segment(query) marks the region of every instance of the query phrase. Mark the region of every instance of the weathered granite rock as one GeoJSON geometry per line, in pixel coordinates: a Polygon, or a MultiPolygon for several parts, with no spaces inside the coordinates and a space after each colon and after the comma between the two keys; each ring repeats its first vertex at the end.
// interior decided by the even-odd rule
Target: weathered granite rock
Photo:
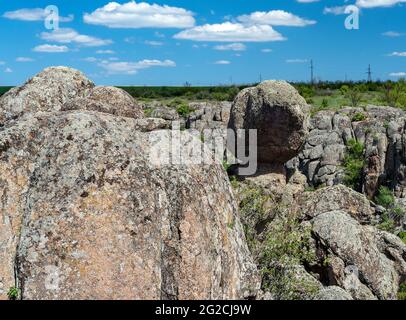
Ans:
{"type": "Polygon", "coordinates": [[[353,300],[350,294],[348,293],[343,289],[339,287],[335,286],[329,286],[320,290],[316,295],[314,299],[315,300],[353,300]]]}
{"type": "Polygon", "coordinates": [[[293,87],[286,82],[282,81],[265,81],[256,87],[248,88],[241,91],[236,98],[232,106],[229,127],[234,130],[241,129],[257,129],[258,139],[258,161],[262,163],[284,163],[297,155],[305,140],[307,134],[306,121],[308,114],[308,107],[305,101],[293,87]]]}
{"type": "Polygon", "coordinates": [[[152,110],[150,116],[154,118],[161,118],[165,120],[178,120],[179,118],[179,114],[175,111],[177,110],[168,107],[162,106],[160,106],[153,109],[152,110]]]}
{"type": "Polygon", "coordinates": [[[15,119],[28,112],[49,111],[60,110],[65,103],[71,99],[79,97],[84,97],[95,85],[79,71],[65,67],[51,67],[45,69],[41,72],[26,82],[23,86],[14,88],[9,91],[0,98],[0,125],[6,121],[11,119],[15,119]]]}
{"type": "MultiPolygon", "coordinates": [[[[363,226],[344,211],[330,211],[318,215],[312,219],[313,232],[318,240],[333,256],[337,256],[343,261],[345,266],[352,269],[357,273],[357,277],[362,284],[361,289],[365,292],[365,286],[379,299],[396,299],[400,279],[406,275],[403,272],[399,273],[400,263],[392,258],[388,258],[387,250],[390,246],[394,252],[391,256],[398,255],[398,259],[404,263],[405,256],[404,254],[406,246],[398,239],[395,246],[382,245],[382,233],[372,226],[363,226]]],[[[359,291],[356,286],[352,286],[353,290],[359,291]]],[[[344,278],[340,281],[346,281],[344,278]]]]}
{"type": "Polygon", "coordinates": [[[118,116],[128,117],[137,119],[145,117],[144,116],[142,105],[137,103],[129,94],[120,88],[105,86],[100,86],[92,89],[83,97],[73,99],[65,103],[62,107],[62,111],[75,110],[80,110],[95,111],[112,114],[118,116]]]}
{"type": "Polygon", "coordinates": [[[346,145],[351,138],[363,144],[365,163],[361,178],[361,191],[370,198],[374,197],[382,184],[386,185],[393,189],[396,196],[401,198],[406,197],[406,157],[404,153],[406,116],[403,110],[387,107],[368,106],[364,108],[344,108],[338,111],[320,111],[310,119],[309,127],[310,131],[303,148],[299,155],[286,164],[288,171],[292,174],[297,169],[307,176],[308,184],[315,186],[323,185],[330,186],[342,183],[344,176],[344,170],[342,166],[347,151],[346,145]],[[357,121],[357,114],[363,114],[363,121],[357,121]]]}
{"type": "MultiPolygon", "coordinates": [[[[153,131],[165,123],[162,119],[136,119],[95,111],[66,111],[38,112],[34,107],[18,119],[5,122],[0,134],[0,262],[0,297],[5,299],[8,289],[16,285],[24,299],[237,299],[255,296],[259,286],[257,271],[249,252],[228,179],[220,163],[216,161],[204,164],[191,162],[167,164],[154,162],[150,152],[157,135],[169,136],[169,131],[153,131]]],[[[193,138],[184,131],[179,145],[186,148],[191,144],[202,146],[200,140],[193,138]]],[[[164,144],[171,157],[172,148],[164,144]]],[[[44,110],[54,110],[50,105],[44,110]]],[[[213,157],[208,153],[205,158],[213,157]]]]}
{"type": "Polygon", "coordinates": [[[343,210],[345,211],[358,221],[363,224],[372,222],[375,216],[374,204],[363,195],[349,188],[342,185],[337,185],[330,187],[322,188],[312,192],[304,192],[297,201],[298,205],[297,211],[298,210],[308,217],[312,218],[323,213],[336,210],[343,210]]]}

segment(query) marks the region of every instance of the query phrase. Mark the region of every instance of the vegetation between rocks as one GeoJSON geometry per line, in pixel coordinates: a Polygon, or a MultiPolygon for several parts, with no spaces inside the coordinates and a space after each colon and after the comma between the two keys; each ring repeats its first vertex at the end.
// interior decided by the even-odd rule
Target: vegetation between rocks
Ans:
{"type": "Polygon", "coordinates": [[[365,163],[364,154],[364,145],[354,139],[352,139],[347,142],[347,154],[346,154],[343,162],[344,172],[344,184],[353,189],[360,192],[361,183],[363,168],[365,163]]]}

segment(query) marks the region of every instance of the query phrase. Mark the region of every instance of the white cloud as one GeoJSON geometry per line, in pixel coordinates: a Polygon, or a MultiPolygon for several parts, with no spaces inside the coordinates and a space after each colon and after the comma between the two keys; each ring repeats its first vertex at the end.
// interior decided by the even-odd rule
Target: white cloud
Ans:
{"type": "Polygon", "coordinates": [[[390,7],[400,3],[406,3],[406,0],[357,0],[356,3],[357,6],[361,8],[366,8],[385,7],[390,7]]]}
{"type": "Polygon", "coordinates": [[[394,77],[404,77],[406,76],[406,72],[392,72],[394,73],[390,73],[389,76],[394,77]]]}
{"type": "Polygon", "coordinates": [[[223,51],[244,51],[246,50],[246,46],[244,44],[240,43],[230,43],[232,44],[220,45],[214,46],[215,51],[216,50],[223,51]]]}
{"type": "Polygon", "coordinates": [[[68,50],[70,49],[66,46],[60,46],[56,45],[44,44],[45,45],[40,45],[33,48],[33,51],[36,52],[56,53],[61,53],[70,51],[68,50]]]}
{"type": "Polygon", "coordinates": [[[84,58],[83,61],[90,62],[95,62],[99,61],[99,59],[94,57],[86,57],[88,58],[84,58]]]}
{"type": "MultiPolygon", "coordinates": [[[[3,17],[14,20],[29,21],[40,21],[44,20],[47,16],[47,12],[42,8],[24,8],[14,11],[10,11],[3,13],[3,17]]],[[[71,15],[67,16],[69,17],[64,17],[60,16],[59,19],[60,22],[69,22],[73,20],[75,16],[71,15]]]]}
{"type": "Polygon", "coordinates": [[[217,60],[219,61],[215,61],[214,64],[221,65],[226,65],[231,64],[231,62],[227,60],[217,60]]]}
{"type": "Polygon", "coordinates": [[[391,56],[406,57],[406,52],[395,52],[397,51],[394,52],[388,55],[391,56]]]}
{"type": "Polygon", "coordinates": [[[144,69],[152,67],[175,67],[176,63],[171,60],[163,60],[165,61],[157,60],[144,60],[136,62],[117,62],[103,61],[98,65],[103,68],[110,74],[136,74],[140,69],[144,69]]]}
{"type": "Polygon", "coordinates": [[[115,54],[115,51],[111,50],[98,50],[97,49],[96,54],[115,54]]]}
{"type": "Polygon", "coordinates": [[[11,73],[14,71],[10,68],[7,68],[3,71],[6,73],[11,73]]]}
{"type": "Polygon", "coordinates": [[[162,46],[163,44],[163,42],[155,41],[150,41],[148,40],[144,42],[146,44],[152,46],[162,46]]]}
{"type": "Polygon", "coordinates": [[[242,15],[236,18],[237,20],[243,23],[256,25],[259,24],[263,25],[282,26],[292,26],[301,27],[309,25],[313,25],[317,22],[313,20],[307,20],[297,16],[291,13],[281,10],[273,10],[268,12],[254,12],[248,15],[242,15]]]}
{"type": "Polygon", "coordinates": [[[402,36],[402,34],[398,32],[392,31],[388,31],[381,34],[384,36],[391,37],[398,37],[402,36]]]}
{"type": "Polygon", "coordinates": [[[34,59],[27,57],[17,57],[16,60],[16,62],[31,62],[35,61],[34,59]]]}
{"type": "Polygon", "coordinates": [[[67,28],[61,28],[50,32],[42,32],[40,37],[44,40],[53,42],[64,43],[77,43],[77,44],[90,47],[95,46],[100,46],[112,44],[112,40],[101,39],[94,37],[86,35],[82,35],[73,29],[67,28]]]}
{"type": "Polygon", "coordinates": [[[220,24],[207,24],[182,31],[174,36],[175,39],[182,39],[198,41],[232,42],[263,42],[287,40],[281,34],[268,25],[256,25],[248,26],[238,23],[225,22],[220,24]]]}
{"type": "Polygon", "coordinates": [[[84,22],[90,24],[101,25],[113,28],[188,28],[194,26],[195,22],[192,12],[181,8],[164,5],[150,4],[144,2],[136,3],[135,0],[124,4],[120,4],[115,2],[111,2],[89,14],[88,13],[84,14],[84,22]]]}
{"type": "Polygon", "coordinates": [[[261,52],[265,53],[269,53],[273,51],[272,49],[268,48],[263,48],[265,49],[261,49],[261,52]]]}
{"type": "Polygon", "coordinates": [[[325,14],[329,14],[340,15],[345,14],[345,9],[346,11],[347,6],[343,5],[345,6],[326,7],[324,8],[323,13],[325,14]]]}
{"type": "Polygon", "coordinates": [[[287,58],[286,63],[305,63],[309,60],[305,59],[288,59],[287,58]]]}

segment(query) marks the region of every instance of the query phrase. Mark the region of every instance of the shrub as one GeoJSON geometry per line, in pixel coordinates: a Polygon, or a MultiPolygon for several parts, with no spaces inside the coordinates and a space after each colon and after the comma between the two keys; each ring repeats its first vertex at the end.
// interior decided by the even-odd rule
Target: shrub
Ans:
{"type": "Polygon", "coordinates": [[[353,123],[354,122],[357,122],[364,121],[366,118],[365,114],[361,112],[357,112],[352,118],[353,123]]]}
{"type": "Polygon", "coordinates": [[[175,109],[180,116],[185,117],[189,115],[190,113],[194,111],[187,103],[185,103],[180,105],[175,109]]]}
{"type": "Polygon", "coordinates": [[[378,194],[375,198],[375,200],[376,204],[380,205],[388,209],[389,208],[393,206],[395,202],[395,199],[392,191],[388,188],[384,186],[380,186],[382,187],[379,187],[378,194]]]}
{"type": "Polygon", "coordinates": [[[390,214],[385,213],[382,217],[382,222],[376,227],[381,230],[393,233],[395,229],[395,221],[388,215],[390,214]]]}
{"type": "Polygon", "coordinates": [[[15,287],[11,287],[8,292],[7,295],[10,301],[11,300],[17,300],[19,297],[19,289],[15,287]]]}
{"type": "Polygon", "coordinates": [[[400,283],[398,294],[398,300],[406,300],[406,283],[402,283],[401,285],[400,283]]]}
{"type": "Polygon", "coordinates": [[[346,96],[350,101],[352,107],[358,107],[359,103],[360,103],[362,98],[362,94],[360,88],[357,86],[352,87],[354,88],[349,88],[347,91],[346,96]]]}
{"type": "Polygon", "coordinates": [[[328,104],[329,106],[328,101],[326,98],[323,98],[321,105],[322,108],[324,109],[328,108],[328,104]]]}
{"type": "Polygon", "coordinates": [[[312,296],[318,289],[313,282],[301,277],[294,273],[298,265],[309,263],[315,260],[315,252],[310,248],[311,228],[303,226],[300,222],[295,213],[285,213],[278,217],[271,223],[271,227],[267,234],[259,259],[259,261],[263,275],[263,287],[267,289],[278,299],[301,299],[305,296],[312,296]]]}
{"type": "Polygon", "coordinates": [[[398,235],[401,240],[406,244],[406,231],[400,231],[398,235]]]}
{"type": "Polygon", "coordinates": [[[347,142],[347,153],[344,159],[343,165],[345,174],[344,179],[344,184],[353,189],[359,192],[362,178],[362,173],[365,162],[364,157],[364,148],[363,144],[359,143],[354,139],[352,139],[347,142]]]}

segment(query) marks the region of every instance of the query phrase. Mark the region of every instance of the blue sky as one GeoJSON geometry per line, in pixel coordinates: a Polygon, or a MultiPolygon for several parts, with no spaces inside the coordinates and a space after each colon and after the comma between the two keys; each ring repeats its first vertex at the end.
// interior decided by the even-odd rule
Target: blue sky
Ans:
{"type": "Polygon", "coordinates": [[[64,0],[42,1],[2,0],[0,12],[0,85],[15,85],[21,83],[47,66],[64,65],[81,70],[98,84],[125,85],[181,85],[187,81],[195,85],[210,85],[254,82],[263,79],[284,79],[292,81],[309,80],[309,60],[313,59],[315,66],[315,77],[324,80],[365,79],[368,64],[371,64],[374,79],[396,79],[406,74],[406,0],[222,0],[212,1],[160,0],[143,2],[94,0],[70,1],[64,0]],[[344,27],[344,22],[349,15],[343,12],[345,7],[354,4],[360,9],[359,30],[349,30],[344,27]],[[50,5],[57,6],[60,15],[59,29],[48,29],[51,16],[43,9],[50,5]]]}

